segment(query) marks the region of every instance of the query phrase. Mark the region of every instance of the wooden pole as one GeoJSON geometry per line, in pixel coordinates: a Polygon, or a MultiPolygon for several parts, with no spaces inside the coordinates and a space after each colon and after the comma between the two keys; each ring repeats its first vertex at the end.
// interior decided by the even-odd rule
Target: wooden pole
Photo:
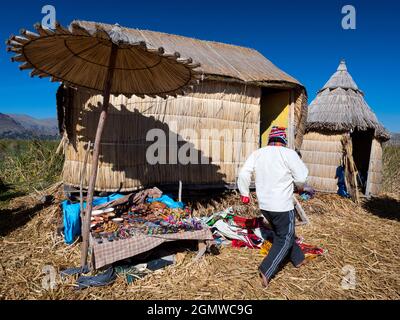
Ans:
{"type": "Polygon", "coordinates": [[[89,245],[90,223],[92,207],[93,197],[98,168],[98,163],[100,147],[101,138],[107,116],[109,104],[111,89],[115,66],[117,56],[118,48],[115,44],[112,44],[111,51],[109,59],[108,70],[104,86],[104,91],[103,104],[97,128],[93,151],[92,167],[87,196],[87,203],[84,217],[82,223],[82,234],[83,240],[81,250],[81,267],[83,268],[87,265],[87,261],[89,245]]]}
{"type": "Polygon", "coordinates": [[[183,181],[179,180],[179,186],[178,197],[178,201],[181,202],[182,200],[182,182],[183,181]]]}
{"type": "Polygon", "coordinates": [[[90,151],[91,145],[91,141],[89,141],[87,147],[84,160],[83,168],[81,173],[80,182],[80,206],[81,218],[82,220],[84,215],[83,196],[83,183],[86,177],[86,171],[88,158],[90,151]]]}
{"type": "Polygon", "coordinates": [[[295,149],[295,143],[294,139],[295,139],[294,125],[295,121],[294,122],[295,112],[295,105],[294,96],[294,92],[293,88],[290,92],[290,96],[289,103],[290,103],[289,108],[289,116],[288,135],[288,144],[289,148],[294,149],[295,149]]]}
{"type": "Polygon", "coordinates": [[[297,213],[300,218],[301,222],[302,223],[298,225],[309,224],[309,222],[310,222],[308,217],[306,213],[298,200],[295,195],[293,195],[295,207],[297,213]]]}

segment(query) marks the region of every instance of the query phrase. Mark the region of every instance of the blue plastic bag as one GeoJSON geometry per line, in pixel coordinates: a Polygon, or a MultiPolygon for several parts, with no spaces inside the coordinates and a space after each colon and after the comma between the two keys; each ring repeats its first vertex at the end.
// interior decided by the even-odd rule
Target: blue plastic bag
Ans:
{"type": "Polygon", "coordinates": [[[80,203],[71,203],[68,199],[62,202],[63,215],[64,233],[64,239],[67,244],[72,244],[76,237],[80,236],[81,232],[80,206],[80,203]]]}
{"type": "MultiPolygon", "coordinates": [[[[64,239],[67,244],[72,244],[76,238],[81,235],[81,230],[80,207],[80,203],[73,203],[68,200],[62,202],[63,215],[64,231],[64,239]]],[[[93,206],[97,206],[106,203],[124,197],[120,194],[113,194],[106,197],[98,197],[93,200],[93,206]]],[[[82,207],[86,208],[86,202],[84,202],[82,207]]]]}

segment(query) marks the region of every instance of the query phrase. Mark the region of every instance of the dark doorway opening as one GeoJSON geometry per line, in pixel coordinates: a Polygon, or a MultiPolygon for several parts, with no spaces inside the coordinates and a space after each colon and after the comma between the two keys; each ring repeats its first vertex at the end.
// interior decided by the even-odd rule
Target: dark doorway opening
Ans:
{"type": "Polygon", "coordinates": [[[353,148],[353,157],[356,167],[358,171],[358,181],[361,192],[365,195],[368,178],[368,172],[370,160],[370,156],[373,137],[374,131],[370,129],[362,131],[362,130],[355,129],[351,135],[353,148]]]}

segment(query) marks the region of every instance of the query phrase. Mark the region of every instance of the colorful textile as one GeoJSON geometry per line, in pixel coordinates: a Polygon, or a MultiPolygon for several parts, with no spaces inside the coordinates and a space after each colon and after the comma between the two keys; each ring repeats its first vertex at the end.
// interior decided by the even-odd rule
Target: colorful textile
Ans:
{"type": "MultiPolygon", "coordinates": [[[[324,255],[326,252],[326,250],[322,248],[312,245],[304,243],[302,239],[298,238],[296,238],[296,242],[304,254],[307,260],[308,259],[312,259],[318,256],[324,255]]],[[[269,252],[272,246],[272,241],[266,240],[262,245],[260,249],[260,254],[264,256],[266,256],[269,252]]]]}
{"type": "Polygon", "coordinates": [[[167,195],[162,195],[161,197],[157,198],[149,198],[148,197],[147,202],[151,203],[156,202],[160,202],[165,204],[168,208],[175,209],[179,208],[182,209],[185,207],[184,203],[175,201],[170,197],[167,195]]]}
{"type": "Polygon", "coordinates": [[[213,226],[215,223],[217,221],[221,219],[230,219],[232,218],[234,214],[234,210],[233,207],[229,207],[229,208],[213,214],[213,215],[209,217],[205,217],[201,220],[205,221],[203,222],[209,226],[213,226]]]}
{"type": "Polygon", "coordinates": [[[232,247],[238,247],[236,248],[246,247],[252,249],[260,248],[261,247],[263,243],[263,239],[261,239],[254,234],[250,233],[249,234],[245,236],[246,240],[247,241],[235,240],[237,239],[232,240],[232,247]]]}
{"type": "Polygon", "coordinates": [[[260,226],[262,223],[262,219],[261,217],[255,218],[246,218],[235,215],[234,217],[233,215],[233,221],[237,226],[248,229],[252,229],[260,227],[260,226]]]}
{"type": "Polygon", "coordinates": [[[310,186],[306,184],[305,184],[303,188],[303,192],[301,193],[300,198],[305,201],[306,201],[313,198],[315,195],[315,190],[310,186]]]}
{"type": "Polygon", "coordinates": [[[120,276],[124,276],[126,280],[127,283],[130,284],[139,279],[143,278],[151,273],[151,271],[147,269],[147,265],[144,263],[145,264],[135,265],[127,265],[119,266],[115,267],[115,272],[120,276]]]}
{"type": "MultiPolygon", "coordinates": [[[[223,236],[228,239],[232,240],[232,246],[237,247],[241,247],[245,246],[251,248],[257,248],[262,245],[263,240],[254,234],[252,230],[240,227],[235,224],[234,221],[230,220],[229,223],[223,220],[219,220],[213,225],[212,229],[214,232],[214,234],[219,234],[223,236]]],[[[238,220],[242,223],[243,223],[243,220],[238,220]]],[[[251,218],[247,220],[252,220],[251,218]]]]}
{"type": "Polygon", "coordinates": [[[261,247],[260,250],[260,254],[264,256],[266,256],[269,252],[272,246],[272,242],[268,241],[264,241],[264,242],[261,247]]]}
{"type": "Polygon", "coordinates": [[[286,146],[287,144],[286,128],[284,127],[273,126],[271,129],[269,136],[269,140],[268,145],[275,145],[275,143],[280,143],[284,145],[282,146],[286,146]]]}
{"type": "Polygon", "coordinates": [[[151,236],[139,234],[127,239],[121,239],[117,241],[108,242],[104,242],[101,244],[97,243],[93,237],[90,237],[90,243],[92,250],[92,256],[94,268],[97,269],[109,264],[134,256],[152,249],[167,241],[186,240],[213,240],[213,239],[210,229],[204,229],[199,231],[185,232],[173,234],[159,235],[155,235],[151,236]]]}
{"type": "Polygon", "coordinates": [[[302,239],[298,238],[297,237],[296,242],[299,246],[305,255],[309,254],[310,255],[322,255],[326,253],[326,250],[322,248],[308,244],[304,243],[302,239]]]}

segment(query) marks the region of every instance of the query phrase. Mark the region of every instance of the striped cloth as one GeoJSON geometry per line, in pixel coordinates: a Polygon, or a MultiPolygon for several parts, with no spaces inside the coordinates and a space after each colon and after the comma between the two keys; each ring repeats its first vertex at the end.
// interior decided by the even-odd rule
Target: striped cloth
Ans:
{"type": "Polygon", "coordinates": [[[282,143],[285,145],[287,145],[287,141],[286,128],[284,127],[273,126],[269,135],[269,140],[268,145],[278,145],[275,143],[282,143]]]}
{"type": "Polygon", "coordinates": [[[150,250],[168,241],[187,240],[195,240],[204,241],[213,240],[212,234],[208,228],[196,231],[189,231],[175,234],[157,235],[150,236],[139,234],[127,239],[121,239],[117,241],[108,242],[106,241],[101,244],[98,244],[91,235],[90,239],[90,247],[92,260],[92,264],[95,269],[98,269],[104,266],[139,254],[150,250]]]}

